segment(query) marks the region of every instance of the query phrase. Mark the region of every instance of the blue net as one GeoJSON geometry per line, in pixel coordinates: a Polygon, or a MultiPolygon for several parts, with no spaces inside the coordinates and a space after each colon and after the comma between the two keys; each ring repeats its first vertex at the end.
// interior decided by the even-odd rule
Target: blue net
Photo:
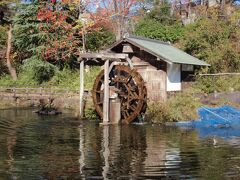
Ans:
{"type": "Polygon", "coordinates": [[[209,108],[205,107],[199,108],[198,112],[199,114],[200,119],[195,121],[189,121],[179,122],[175,124],[178,126],[184,128],[197,128],[199,131],[200,137],[211,136],[215,135],[227,138],[230,137],[235,136],[240,137],[240,110],[236,108],[229,106],[221,106],[223,107],[213,108],[209,108]]]}

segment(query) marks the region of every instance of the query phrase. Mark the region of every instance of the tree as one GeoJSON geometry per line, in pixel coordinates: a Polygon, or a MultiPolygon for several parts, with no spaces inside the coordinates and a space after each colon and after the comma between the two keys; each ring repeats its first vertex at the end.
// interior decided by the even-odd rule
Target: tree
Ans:
{"type": "Polygon", "coordinates": [[[57,64],[61,66],[67,64],[73,67],[76,63],[79,51],[83,46],[83,34],[86,34],[92,40],[88,40],[89,45],[86,46],[92,50],[98,50],[103,43],[108,44],[111,39],[105,35],[108,34],[112,34],[100,27],[95,27],[92,20],[86,22],[82,19],[84,12],[87,12],[87,4],[78,4],[80,1],[65,1],[60,3],[55,2],[51,3],[47,2],[37,2],[26,5],[26,4],[18,6],[18,12],[14,18],[14,48],[16,52],[16,57],[18,58],[18,62],[22,63],[26,59],[31,59],[32,56],[36,57],[40,60],[46,60],[56,65],[57,64]]]}
{"type": "Polygon", "coordinates": [[[161,4],[157,3],[150,11],[150,12],[146,14],[144,18],[142,18],[136,26],[135,30],[135,34],[142,36],[149,37],[147,38],[157,39],[165,41],[169,41],[173,43],[177,41],[183,36],[184,32],[184,28],[182,25],[181,21],[176,16],[172,15],[170,10],[171,8],[170,4],[167,2],[162,2],[161,4]]]}
{"type": "Polygon", "coordinates": [[[18,12],[14,18],[14,45],[17,58],[20,63],[25,59],[29,59],[30,57],[35,56],[39,59],[46,60],[55,64],[63,62],[68,62],[76,57],[76,53],[78,48],[81,44],[80,38],[78,34],[77,29],[75,29],[77,17],[69,8],[65,3],[61,4],[52,3],[44,2],[35,2],[35,3],[19,5],[18,8],[18,12]]]}
{"type": "Polygon", "coordinates": [[[20,4],[15,8],[17,8],[17,12],[13,18],[13,43],[16,59],[17,62],[22,63],[22,61],[36,55],[40,57],[41,55],[41,51],[44,46],[45,43],[46,45],[46,41],[48,34],[40,30],[40,23],[37,18],[38,11],[40,7],[41,6],[37,3],[32,3],[27,5],[25,4],[20,4]]]}
{"type": "Polygon", "coordinates": [[[7,38],[6,57],[6,64],[10,74],[13,79],[13,80],[17,80],[17,78],[16,69],[13,67],[12,62],[11,52],[12,50],[12,29],[11,18],[12,12],[10,6],[14,1],[7,1],[3,0],[5,1],[1,1],[0,6],[0,24],[3,25],[5,25],[4,24],[8,26],[7,38]]]}
{"type": "Polygon", "coordinates": [[[41,22],[39,27],[41,32],[47,34],[47,37],[45,47],[42,48],[42,58],[52,62],[67,61],[73,58],[76,54],[80,45],[80,39],[77,33],[77,29],[74,29],[75,22],[77,17],[71,16],[70,11],[61,4],[59,6],[52,4],[47,4],[38,11],[37,19],[41,22]]]}
{"type": "Polygon", "coordinates": [[[97,12],[92,14],[92,17],[95,22],[96,26],[104,26],[113,31],[116,36],[116,39],[119,40],[128,30],[127,26],[128,26],[130,22],[133,18],[134,17],[139,15],[138,13],[140,8],[139,3],[139,1],[135,0],[101,0],[96,6],[97,12]]]}
{"type": "Polygon", "coordinates": [[[239,27],[237,27],[229,21],[221,21],[217,18],[207,19],[202,19],[195,24],[187,27],[186,33],[180,42],[181,47],[188,53],[194,56],[204,60],[208,62],[211,66],[208,71],[212,73],[225,72],[240,72],[240,50],[237,44],[240,38],[239,33],[239,27]]]}
{"type": "Polygon", "coordinates": [[[92,51],[95,51],[106,48],[108,46],[114,42],[115,41],[115,37],[113,33],[112,33],[108,30],[104,28],[99,29],[101,30],[93,30],[89,32],[88,33],[86,39],[86,48],[92,51]]]}

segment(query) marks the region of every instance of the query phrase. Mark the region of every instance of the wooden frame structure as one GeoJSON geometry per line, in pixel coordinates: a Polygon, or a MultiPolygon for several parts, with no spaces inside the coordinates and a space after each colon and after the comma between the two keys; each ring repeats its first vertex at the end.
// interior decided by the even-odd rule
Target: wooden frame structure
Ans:
{"type": "Polygon", "coordinates": [[[104,89],[103,108],[103,125],[109,124],[109,83],[108,81],[109,77],[109,73],[111,70],[112,66],[110,65],[110,61],[117,62],[113,64],[115,65],[124,61],[126,62],[132,67],[131,61],[128,56],[128,54],[120,53],[109,53],[104,52],[100,53],[84,53],[80,54],[80,60],[79,58],[80,64],[80,90],[79,94],[80,98],[80,117],[82,117],[84,112],[84,62],[90,60],[99,60],[103,62],[104,62],[104,89]]]}

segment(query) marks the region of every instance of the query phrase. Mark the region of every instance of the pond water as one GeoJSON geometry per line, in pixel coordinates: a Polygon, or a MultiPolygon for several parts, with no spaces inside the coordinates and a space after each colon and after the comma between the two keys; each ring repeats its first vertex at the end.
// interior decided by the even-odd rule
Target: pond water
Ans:
{"type": "Polygon", "coordinates": [[[183,130],[172,127],[164,127],[153,125],[105,126],[99,126],[97,122],[91,121],[79,121],[74,119],[71,113],[67,113],[60,116],[50,117],[40,117],[34,113],[32,109],[12,109],[8,110],[0,110],[0,179],[40,179],[138,179],[232,179],[240,179],[240,138],[236,137],[231,139],[222,139],[216,136],[200,138],[199,134],[197,130],[183,130]]]}

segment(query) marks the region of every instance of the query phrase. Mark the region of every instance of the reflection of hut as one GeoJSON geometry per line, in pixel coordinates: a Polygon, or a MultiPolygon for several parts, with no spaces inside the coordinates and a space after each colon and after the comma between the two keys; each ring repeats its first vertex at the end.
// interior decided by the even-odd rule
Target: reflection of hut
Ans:
{"type": "Polygon", "coordinates": [[[208,64],[174,47],[169,43],[159,41],[140,37],[131,36],[123,39],[113,44],[109,51],[116,53],[128,53],[131,60],[135,69],[141,74],[146,84],[148,92],[148,96],[149,100],[156,101],[162,101],[166,100],[167,92],[174,91],[181,91],[181,84],[185,81],[189,74],[193,74],[196,67],[201,66],[208,66],[208,64]]]}
{"type": "MultiPolygon", "coordinates": [[[[161,135],[161,138],[159,138],[159,134],[162,134],[161,129],[153,127],[148,127],[146,131],[146,154],[147,154],[144,162],[145,168],[154,167],[161,167],[165,166],[166,158],[166,148],[167,146],[166,139],[165,137],[161,135]]],[[[164,173],[159,170],[160,171],[155,173],[164,173]]],[[[148,172],[144,172],[147,174],[148,174],[148,172]]],[[[153,173],[152,171],[151,173],[153,173]]]]}

